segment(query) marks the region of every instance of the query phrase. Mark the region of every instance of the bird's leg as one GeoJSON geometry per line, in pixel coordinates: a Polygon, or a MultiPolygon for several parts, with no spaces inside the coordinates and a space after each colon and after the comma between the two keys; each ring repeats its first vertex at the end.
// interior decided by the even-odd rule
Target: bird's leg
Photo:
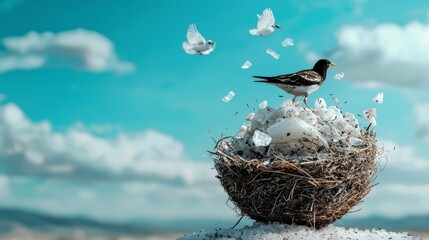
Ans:
{"type": "Polygon", "coordinates": [[[292,98],[292,102],[294,105],[296,101],[296,97],[298,96],[294,96],[293,100],[292,98]]]}
{"type": "Polygon", "coordinates": [[[313,111],[313,109],[311,109],[311,108],[307,103],[307,96],[305,96],[303,100],[304,104],[311,110],[313,111]]]}

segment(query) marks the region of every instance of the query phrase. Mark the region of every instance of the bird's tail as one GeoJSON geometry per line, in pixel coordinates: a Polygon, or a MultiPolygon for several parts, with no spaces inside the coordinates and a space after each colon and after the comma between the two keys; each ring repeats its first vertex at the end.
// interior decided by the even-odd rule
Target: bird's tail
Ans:
{"type": "Polygon", "coordinates": [[[195,54],[196,52],[193,47],[192,45],[185,41],[184,41],[182,45],[183,48],[186,53],[191,54],[195,54]]]}
{"type": "Polygon", "coordinates": [[[248,31],[250,32],[249,33],[252,35],[259,35],[259,33],[257,29],[252,29],[248,31]]]}

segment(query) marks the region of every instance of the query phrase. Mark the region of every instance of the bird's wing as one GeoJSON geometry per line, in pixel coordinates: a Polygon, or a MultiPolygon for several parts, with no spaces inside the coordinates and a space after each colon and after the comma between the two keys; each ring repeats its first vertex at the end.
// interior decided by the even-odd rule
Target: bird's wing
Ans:
{"type": "Polygon", "coordinates": [[[187,39],[189,43],[194,45],[195,44],[203,44],[206,42],[205,38],[201,35],[197,29],[195,24],[190,24],[187,31],[187,39]]]}
{"type": "Polygon", "coordinates": [[[316,72],[312,70],[305,70],[294,73],[276,76],[271,79],[276,80],[280,83],[281,83],[293,86],[308,86],[318,84],[323,81],[323,79],[321,75],[316,72]]]}
{"type": "Polygon", "coordinates": [[[268,27],[273,25],[275,21],[272,11],[270,8],[268,8],[264,10],[262,15],[257,15],[258,18],[257,29],[264,29],[268,27]]]}
{"type": "Polygon", "coordinates": [[[187,42],[185,40],[182,45],[183,48],[186,53],[191,54],[196,54],[196,52],[193,46],[187,42]]]}

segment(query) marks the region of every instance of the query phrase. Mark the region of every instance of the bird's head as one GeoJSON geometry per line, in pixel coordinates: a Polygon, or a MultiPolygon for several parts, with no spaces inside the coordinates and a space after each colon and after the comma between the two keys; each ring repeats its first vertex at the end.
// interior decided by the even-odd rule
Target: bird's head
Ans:
{"type": "Polygon", "coordinates": [[[278,24],[274,24],[273,27],[273,28],[277,28],[280,29],[280,26],[278,24]]]}
{"type": "Polygon", "coordinates": [[[331,66],[335,66],[336,64],[326,59],[321,59],[317,61],[313,68],[313,70],[320,74],[324,78],[326,77],[326,73],[327,69],[331,66]]]}
{"type": "Polygon", "coordinates": [[[321,59],[317,61],[316,64],[315,64],[313,69],[326,69],[330,67],[331,66],[335,66],[336,64],[326,59],[321,59]]]}

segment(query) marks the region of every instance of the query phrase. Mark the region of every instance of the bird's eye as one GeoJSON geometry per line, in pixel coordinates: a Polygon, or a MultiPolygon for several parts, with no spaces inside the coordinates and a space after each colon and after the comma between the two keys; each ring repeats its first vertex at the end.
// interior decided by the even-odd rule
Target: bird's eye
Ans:
{"type": "Polygon", "coordinates": [[[212,43],[213,45],[213,43],[210,39],[207,43],[211,45],[212,43]]]}

